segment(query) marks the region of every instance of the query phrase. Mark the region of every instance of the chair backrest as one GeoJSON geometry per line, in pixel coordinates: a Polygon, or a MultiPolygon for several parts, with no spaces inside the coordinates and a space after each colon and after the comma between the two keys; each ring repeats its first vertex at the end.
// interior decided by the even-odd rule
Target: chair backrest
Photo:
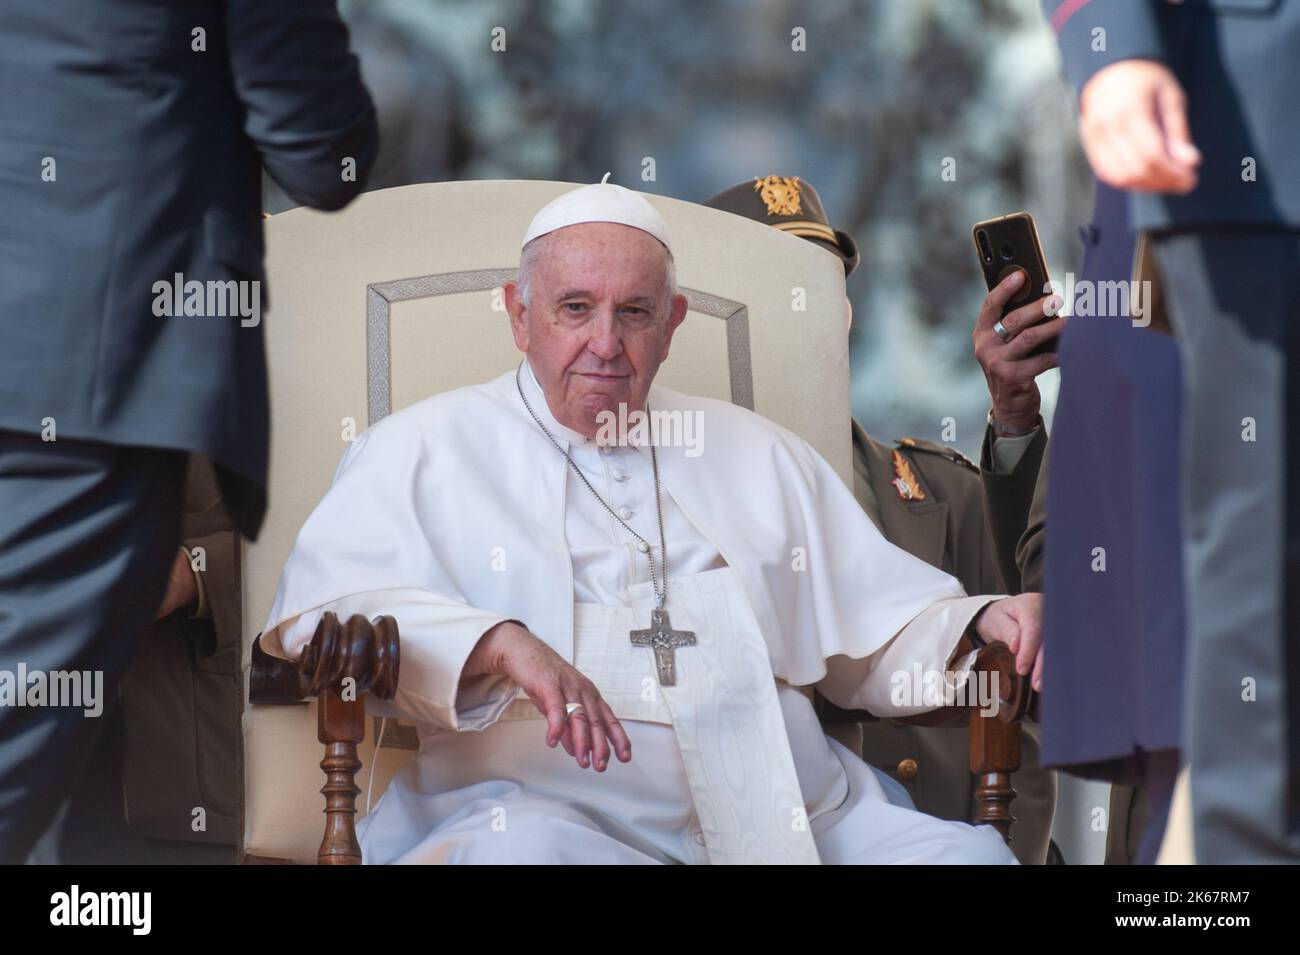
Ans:
{"type": "MultiPolygon", "coordinates": [[[[349,438],[392,411],[435,393],[493,378],[518,363],[499,289],[516,274],[520,239],[535,211],[574,184],[531,181],[485,181],[412,185],[365,194],[341,213],[325,214],[299,208],[266,221],[269,308],[264,320],[270,370],[272,435],[269,487],[270,506],[259,541],[243,549],[242,578],[246,674],[252,639],[264,625],[284,561],[302,524],[326,490],[349,438]]],[[[648,195],[670,226],[679,283],[692,308],[656,381],[681,391],[731,400],[774,420],[808,440],[851,486],[847,335],[842,264],[824,249],[759,223],[686,202],[648,195]]],[[[315,704],[297,706],[248,706],[245,711],[245,849],[249,854],[307,862],[314,860],[323,826],[315,704]]],[[[380,748],[373,798],[412,751],[380,748]]],[[[374,750],[373,725],[362,753],[360,810],[364,812],[374,750]]]]}

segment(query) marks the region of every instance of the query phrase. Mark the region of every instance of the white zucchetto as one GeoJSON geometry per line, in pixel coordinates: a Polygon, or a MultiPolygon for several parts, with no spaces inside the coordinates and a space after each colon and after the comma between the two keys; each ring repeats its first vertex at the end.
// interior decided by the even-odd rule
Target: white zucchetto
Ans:
{"type": "Polygon", "coordinates": [[[523,238],[521,248],[536,238],[565,227],[588,222],[612,222],[639,229],[653,236],[671,251],[667,227],[661,216],[642,195],[621,186],[607,182],[607,172],[600,183],[583,186],[563,194],[544,206],[533,218],[523,238]]]}

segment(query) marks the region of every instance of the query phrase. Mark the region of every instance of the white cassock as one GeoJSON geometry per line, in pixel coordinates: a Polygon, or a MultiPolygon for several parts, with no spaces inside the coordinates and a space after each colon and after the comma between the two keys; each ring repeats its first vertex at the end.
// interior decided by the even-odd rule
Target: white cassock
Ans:
{"type": "MultiPolygon", "coordinates": [[[[490,382],[430,398],[380,421],[347,450],[328,493],[306,522],[285,567],[262,641],[267,651],[296,659],[323,612],[395,616],[401,632],[401,677],[395,701],[371,708],[417,723],[422,747],[358,827],[366,863],[504,862],[697,863],[1015,862],[995,830],[929,817],[888,797],[876,772],[822,732],[811,702],[797,687],[815,686],[837,705],[895,717],[934,707],[891,702],[891,676],[915,667],[943,672],[968,622],[990,597],[965,597],[957,581],[887,543],[828,464],[799,437],[743,408],[654,386],[650,409],[700,413],[702,453],[691,457],[683,443],[657,446],[670,576],[667,607],[674,629],[695,631],[698,644],[675,650],[677,685],[658,685],[652,649],[631,645],[629,630],[648,627],[654,601],[647,560],[632,537],[599,505],[526,411],[512,371],[490,382]],[[508,618],[520,621],[594,681],[632,739],[632,759],[598,774],[545,744],[546,724],[517,686],[504,676],[460,680],[462,667],[482,633],[508,618]]],[[[521,377],[532,408],[610,506],[658,551],[658,531],[649,448],[632,445],[606,449],[557,422],[526,362],[521,377]]],[[[958,664],[953,686],[973,661],[973,653],[958,664]]]]}

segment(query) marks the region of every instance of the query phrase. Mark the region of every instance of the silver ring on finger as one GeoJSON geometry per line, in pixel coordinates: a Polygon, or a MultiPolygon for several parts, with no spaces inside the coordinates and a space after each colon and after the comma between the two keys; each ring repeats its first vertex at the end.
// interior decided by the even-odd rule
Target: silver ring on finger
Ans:
{"type": "Polygon", "coordinates": [[[576,703],[570,702],[566,704],[566,719],[583,706],[583,703],[576,703]]]}
{"type": "Polygon", "coordinates": [[[993,327],[993,331],[1002,342],[1007,343],[1012,339],[1013,333],[1004,326],[1003,322],[999,319],[993,327]]]}

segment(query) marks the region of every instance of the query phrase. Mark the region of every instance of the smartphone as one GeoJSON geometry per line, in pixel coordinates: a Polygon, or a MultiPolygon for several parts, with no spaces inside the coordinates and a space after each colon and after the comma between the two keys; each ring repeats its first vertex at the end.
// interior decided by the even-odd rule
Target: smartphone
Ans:
{"type": "MultiPolygon", "coordinates": [[[[1024,305],[1050,294],[1049,276],[1033,218],[1028,212],[1018,212],[975,223],[972,234],[980,264],[987,287],[991,290],[1016,269],[1025,272],[1028,279],[1003,309],[1003,316],[1024,305]]],[[[1030,354],[1035,355],[1056,350],[1056,339],[1036,347],[1030,354]]]]}

